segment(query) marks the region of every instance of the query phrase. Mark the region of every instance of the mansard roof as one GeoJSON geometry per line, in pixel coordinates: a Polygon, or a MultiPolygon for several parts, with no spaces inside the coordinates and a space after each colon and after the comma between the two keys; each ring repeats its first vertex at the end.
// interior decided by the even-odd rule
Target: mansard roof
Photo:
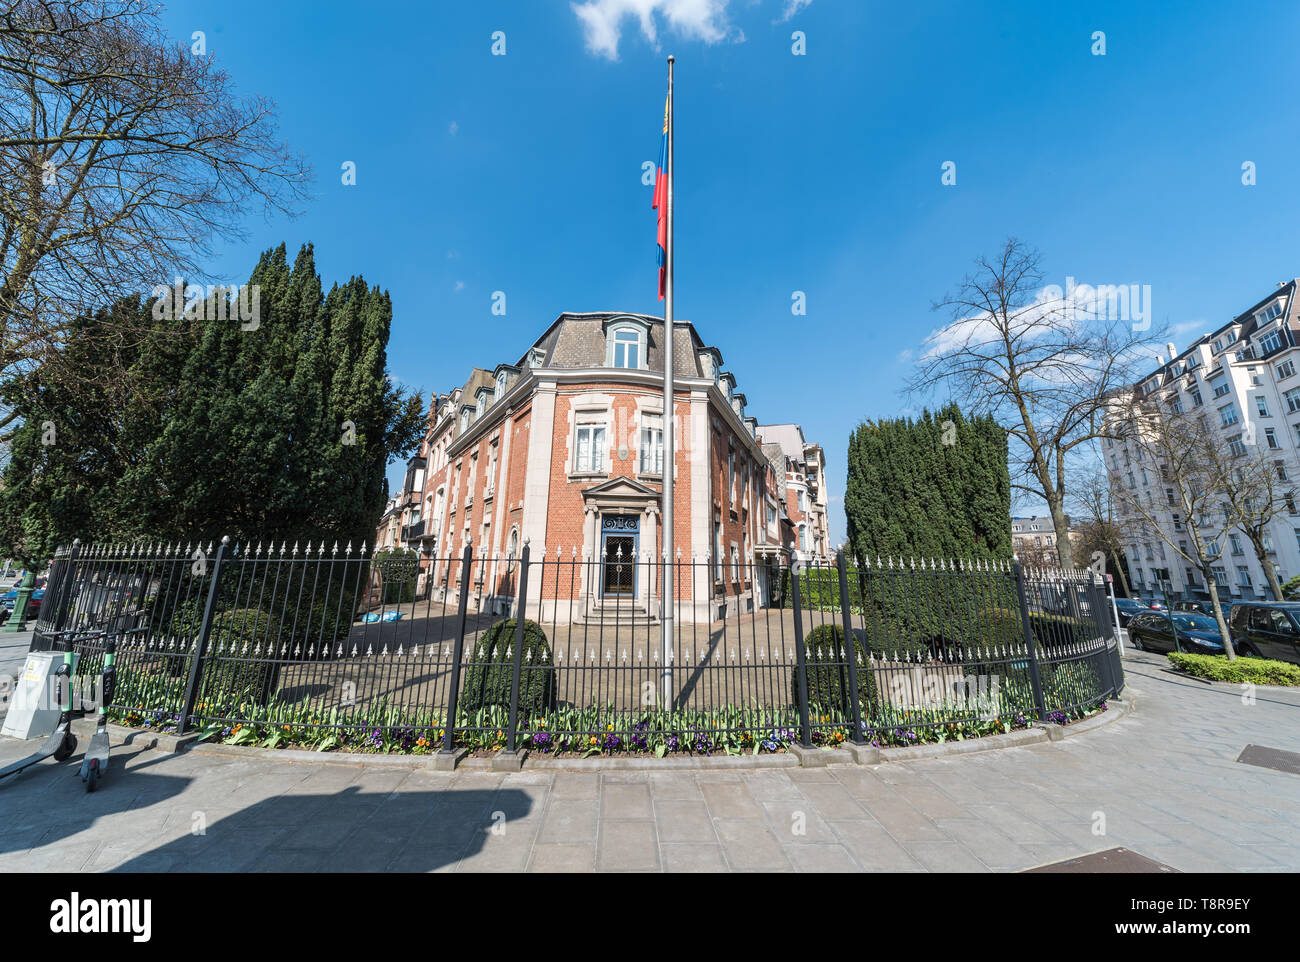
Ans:
{"type": "MultiPolygon", "coordinates": [[[[533,350],[541,350],[544,355],[541,367],[556,369],[578,369],[604,367],[607,355],[606,337],[608,328],[622,318],[627,318],[648,329],[647,368],[650,372],[664,372],[664,319],[650,315],[610,311],[586,313],[563,313],[520,359],[520,365],[526,365],[533,350]]],[[[703,376],[698,355],[705,347],[690,321],[675,321],[674,326],[674,374],[696,377],[703,376]]]]}

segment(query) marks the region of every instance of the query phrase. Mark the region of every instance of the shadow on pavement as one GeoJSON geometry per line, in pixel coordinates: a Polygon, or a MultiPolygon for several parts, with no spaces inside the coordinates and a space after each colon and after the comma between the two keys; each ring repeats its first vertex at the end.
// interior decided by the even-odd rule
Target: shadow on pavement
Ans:
{"type": "MultiPolygon", "coordinates": [[[[126,752],[114,745],[109,767],[95,792],[87,793],[79,776],[86,740],[79,739],[78,749],[71,758],[61,763],[46,759],[17,774],[0,781],[0,812],[5,824],[0,829],[0,855],[50,846],[97,825],[112,825],[102,819],[123,814],[179,796],[193,782],[190,776],[165,775],[142,771],[165,760],[165,755],[137,764],[134,760],[148,749],[126,752]]],[[[35,747],[43,740],[31,739],[35,747]]]]}
{"type": "Polygon", "coordinates": [[[507,789],[473,790],[436,789],[395,792],[365,792],[354,784],[332,794],[287,794],[274,796],[218,819],[198,833],[185,835],[134,857],[109,870],[119,872],[380,872],[427,872],[450,867],[509,835],[509,822],[527,817],[534,804],[525,792],[507,789]]]}

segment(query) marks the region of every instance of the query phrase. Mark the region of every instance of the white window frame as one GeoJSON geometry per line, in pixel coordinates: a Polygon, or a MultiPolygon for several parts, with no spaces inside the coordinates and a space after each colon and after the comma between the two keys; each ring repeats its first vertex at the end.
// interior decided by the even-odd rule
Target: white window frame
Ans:
{"type": "Polygon", "coordinates": [[[579,420],[575,425],[573,473],[587,474],[606,473],[608,469],[607,425],[604,419],[579,420]],[[584,460],[583,439],[584,433],[588,434],[586,456],[584,460]],[[599,438],[599,450],[596,446],[599,438]]]}
{"type": "Polygon", "coordinates": [[[647,370],[647,328],[642,324],[627,320],[611,323],[606,330],[606,366],[610,368],[632,370],[647,370]],[[635,350],[635,363],[627,363],[629,349],[635,350]],[[621,347],[623,364],[618,363],[621,347]],[[629,334],[633,340],[628,339],[629,334]]]}
{"type": "Polygon", "coordinates": [[[647,475],[663,475],[663,419],[660,413],[647,413],[642,415],[638,461],[640,473],[647,475]]]}

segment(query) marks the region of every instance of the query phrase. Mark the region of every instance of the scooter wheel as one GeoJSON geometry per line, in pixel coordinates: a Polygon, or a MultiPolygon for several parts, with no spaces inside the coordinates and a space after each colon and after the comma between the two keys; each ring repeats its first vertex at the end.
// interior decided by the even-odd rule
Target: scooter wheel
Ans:
{"type": "Polygon", "coordinates": [[[86,790],[89,793],[95,791],[96,786],[99,776],[99,768],[98,763],[93,763],[88,772],[85,778],[86,790]]]}
{"type": "Polygon", "coordinates": [[[75,736],[68,734],[53,755],[56,761],[62,762],[71,756],[75,751],[77,744],[77,740],[75,736]]]}

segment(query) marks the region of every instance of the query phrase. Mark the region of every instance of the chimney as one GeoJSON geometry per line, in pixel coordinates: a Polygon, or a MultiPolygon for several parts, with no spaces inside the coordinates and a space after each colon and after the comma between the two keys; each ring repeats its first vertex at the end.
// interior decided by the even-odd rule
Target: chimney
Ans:
{"type": "Polygon", "coordinates": [[[1172,342],[1166,344],[1170,360],[1172,361],[1177,354],[1175,346],[1172,342]]]}
{"type": "Polygon", "coordinates": [[[1161,354],[1157,353],[1156,358],[1157,356],[1157,362],[1159,366],[1163,367],[1165,363],[1164,356],[1161,354]]]}

